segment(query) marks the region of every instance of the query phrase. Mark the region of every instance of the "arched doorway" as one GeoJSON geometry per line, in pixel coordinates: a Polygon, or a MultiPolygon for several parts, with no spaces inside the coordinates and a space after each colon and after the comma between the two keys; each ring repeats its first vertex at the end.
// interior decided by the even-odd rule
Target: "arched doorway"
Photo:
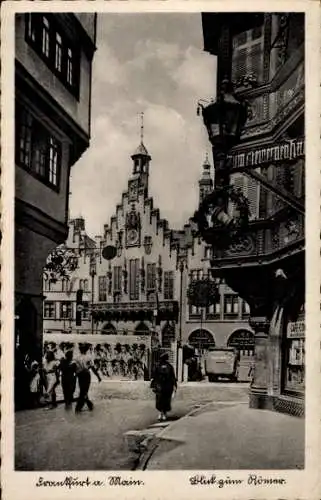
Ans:
{"type": "Polygon", "coordinates": [[[239,350],[241,357],[252,357],[254,354],[254,334],[248,330],[244,329],[239,329],[232,333],[229,338],[227,342],[228,347],[232,347],[239,350]]]}
{"type": "Polygon", "coordinates": [[[150,334],[150,330],[148,326],[143,322],[140,322],[135,329],[135,335],[143,336],[147,336],[150,334]]]}
{"type": "Polygon", "coordinates": [[[204,329],[197,329],[190,334],[188,341],[189,344],[199,351],[202,352],[209,349],[209,347],[214,347],[215,343],[213,335],[208,331],[204,329]]]}
{"type": "Polygon", "coordinates": [[[175,341],[175,325],[172,323],[167,322],[163,328],[162,333],[162,347],[167,348],[171,348],[171,344],[175,341]]]}
{"type": "Polygon", "coordinates": [[[113,324],[109,322],[104,324],[101,330],[101,333],[107,335],[116,335],[117,333],[117,331],[113,324]]]}

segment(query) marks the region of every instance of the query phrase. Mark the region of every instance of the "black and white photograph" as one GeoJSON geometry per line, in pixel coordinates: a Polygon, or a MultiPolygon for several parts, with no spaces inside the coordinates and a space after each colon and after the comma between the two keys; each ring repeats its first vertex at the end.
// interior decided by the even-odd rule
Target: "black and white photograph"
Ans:
{"type": "MultiPolygon", "coordinates": [[[[185,487],[194,489],[185,496],[224,495],[228,498],[319,498],[314,455],[319,441],[319,426],[311,442],[307,422],[317,422],[318,392],[309,384],[319,378],[320,323],[316,317],[321,306],[309,278],[319,274],[318,249],[312,247],[320,208],[310,211],[320,179],[311,182],[313,166],[307,151],[312,145],[311,118],[306,116],[307,81],[311,67],[307,42],[315,31],[306,29],[313,15],[305,9],[307,2],[273,4],[269,9],[230,9],[200,2],[201,8],[153,8],[98,9],[93,2],[74,2],[66,8],[54,2],[27,2],[12,14],[12,139],[11,150],[13,187],[11,277],[12,307],[6,323],[4,357],[12,359],[10,402],[12,430],[11,461],[13,478],[6,499],[63,498],[112,498],[124,498],[131,487],[143,486],[154,471],[163,471],[160,489],[172,472],[185,472],[185,487]],[[310,473],[311,483],[290,483],[287,475],[310,473]],[[32,477],[29,492],[18,486],[17,477],[32,477]]],[[[2,305],[10,294],[8,284],[2,292],[2,305]]],[[[137,491],[137,498],[144,498],[144,489],[137,491]]],[[[164,498],[157,489],[153,498],[164,498]]]]}

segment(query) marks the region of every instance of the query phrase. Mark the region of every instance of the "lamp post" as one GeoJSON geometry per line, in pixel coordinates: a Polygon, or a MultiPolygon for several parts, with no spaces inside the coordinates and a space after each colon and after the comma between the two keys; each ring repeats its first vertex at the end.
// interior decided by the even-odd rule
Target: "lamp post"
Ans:
{"type": "Polygon", "coordinates": [[[182,349],[182,327],[183,319],[182,321],[183,303],[183,280],[184,270],[187,269],[187,250],[188,249],[184,248],[180,250],[178,257],[178,262],[177,266],[180,273],[180,284],[179,307],[179,335],[177,344],[176,365],[176,372],[178,375],[179,369],[179,357],[180,351],[182,356],[181,365],[181,379],[183,382],[184,374],[183,352],[182,349]]]}

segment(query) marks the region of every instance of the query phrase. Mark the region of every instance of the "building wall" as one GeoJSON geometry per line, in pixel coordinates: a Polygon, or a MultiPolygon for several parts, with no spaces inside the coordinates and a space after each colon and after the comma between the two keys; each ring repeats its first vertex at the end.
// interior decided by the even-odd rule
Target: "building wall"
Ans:
{"type": "MultiPolygon", "coordinates": [[[[76,40],[81,53],[80,86],[80,93],[78,98],[66,89],[55,75],[48,65],[26,41],[26,14],[16,14],[15,19],[16,64],[15,68],[16,128],[15,203],[15,303],[16,373],[15,398],[18,406],[26,395],[21,393],[21,380],[24,376],[24,368],[21,362],[26,354],[34,358],[41,358],[43,327],[43,270],[48,254],[60,243],[64,241],[68,232],[67,215],[70,167],[89,144],[89,133],[91,65],[94,48],[93,41],[84,43],[85,37],[76,40]],[[58,145],[59,152],[60,174],[58,168],[57,183],[49,179],[53,168],[51,140],[58,145]],[[28,160],[22,160],[22,152],[28,160]],[[72,157],[70,150],[74,150],[72,157]]],[[[61,29],[69,30],[75,28],[76,21],[72,14],[67,14],[60,17],[61,29]]],[[[53,20],[57,15],[51,14],[53,20]]]]}
{"type": "MultiPolygon", "coordinates": [[[[25,41],[25,24],[26,18],[25,14],[16,14],[16,28],[15,32],[16,58],[25,68],[29,74],[37,82],[41,82],[41,86],[54,98],[58,105],[62,107],[72,118],[87,134],[89,133],[90,113],[90,108],[89,104],[91,83],[91,61],[86,54],[82,47],[78,43],[78,48],[82,49],[80,52],[80,82],[81,80],[79,99],[75,98],[55,75],[49,67],[44,63],[42,59],[29,44],[25,41]]],[[[83,25],[88,18],[88,23],[92,33],[95,16],[94,14],[82,14],[81,21],[83,25]]]]}
{"type": "MultiPolygon", "coordinates": [[[[264,13],[263,15],[253,14],[203,14],[204,42],[205,49],[218,57],[218,66],[221,70],[218,80],[218,92],[224,75],[236,76],[233,89],[239,97],[246,99],[250,106],[250,113],[238,143],[228,153],[234,167],[249,167],[263,176],[259,192],[258,209],[255,215],[267,224],[264,230],[250,226],[249,233],[253,230],[253,245],[233,251],[233,260],[230,250],[214,256],[214,265],[224,277],[225,264],[227,266],[225,275],[251,304],[252,324],[256,334],[256,355],[254,377],[249,403],[254,407],[275,409],[300,415],[304,413],[304,325],[304,202],[305,155],[304,150],[304,107],[305,101],[304,78],[304,54],[305,22],[303,13],[264,13]],[[274,192],[276,186],[292,196],[282,198],[274,192]],[[244,79],[255,76],[255,83],[244,85],[244,79]],[[249,256],[252,260],[252,266],[248,266],[249,256]],[[283,285],[278,280],[281,272],[283,285]],[[232,277],[231,266],[235,270],[232,277]],[[271,185],[264,185],[267,180],[271,185]]],[[[238,172],[234,177],[242,178],[238,172]]]]}

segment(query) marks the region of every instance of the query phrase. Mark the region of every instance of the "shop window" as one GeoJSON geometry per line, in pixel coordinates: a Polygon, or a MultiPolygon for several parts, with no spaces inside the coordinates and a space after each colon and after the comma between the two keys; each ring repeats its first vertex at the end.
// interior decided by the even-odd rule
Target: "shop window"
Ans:
{"type": "Polygon", "coordinates": [[[51,132],[29,113],[29,111],[17,103],[16,108],[16,163],[25,168],[43,182],[54,188],[58,188],[61,165],[61,153],[62,145],[51,133],[51,132]]]}
{"type": "Polygon", "coordinates": [[[167,300],[173,300],[174,294],[174,272],[172,271],[165,271],[164,274],[164,299],[167,300]]]}
{"type": "Polygon", "coordinates": [[[99,294],[98,300],[101,301],[105,302],[107,299],[107,281],[106,276],[99,276],[98,281],[98,296],[99,294]]]}
{"type": "Polygon", "coordinates": [[[44,304],[44,318],[47,319],[55,319],[56,314],[55,311],[55,302],[53,301],[45,301],[44,304]]]}
{"type": "Polygon", "coordinates": [[[299,394],[304,394],[305,382],[305,323],[303,319],[294,322],[290,321],[287,326],[287,329],[285,343],[285,355],[284,378],[284,391],[299,394]]]}
{"type": "Polygon", "coordinates": [[[71,302],[61,302],[60,305],[60,318],[65,319],[73,319],[73,303],[71,302]]]}
{"type": "Polygon", "coordinates": [[[71,42],[65,33],[62,32],[54,15],[48,14],[31,13],[26,15],[26,41],[38,54],[46,64],[72,94],[78,99],[79,97],[80,63],[80,52],[71,42]]]}

